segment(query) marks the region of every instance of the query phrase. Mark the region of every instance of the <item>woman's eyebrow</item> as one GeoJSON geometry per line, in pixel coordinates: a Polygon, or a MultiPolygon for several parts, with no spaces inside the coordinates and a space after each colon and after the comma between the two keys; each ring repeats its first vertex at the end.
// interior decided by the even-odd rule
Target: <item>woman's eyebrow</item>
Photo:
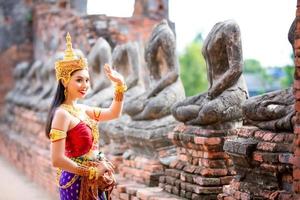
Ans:
{"type": "Polygon", "coordinates": [[[89,77],[85,77],[80,75],[76,75],[75,78],[88,79],[89,79],[89,77]]]}

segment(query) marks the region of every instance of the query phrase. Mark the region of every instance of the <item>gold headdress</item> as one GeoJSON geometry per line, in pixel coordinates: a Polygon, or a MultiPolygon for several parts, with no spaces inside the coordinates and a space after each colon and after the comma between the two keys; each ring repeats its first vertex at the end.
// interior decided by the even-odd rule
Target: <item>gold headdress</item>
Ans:
{"type": "Polygon", "coordinates": [[[72,72],[76,70],[87,69],[88,65],[87,64],[87,60],[81,56],[78,59],[78,56],[76,56],[72,48],[71,37],[69,33],[67,33],[66,40],[66,45],[67,47],[64,53],[64,57],[63,60],[62,60],[55,62],[56,77],[58,81],[62,79],[67,83],[69,82],[71,75],[72,72]]]}

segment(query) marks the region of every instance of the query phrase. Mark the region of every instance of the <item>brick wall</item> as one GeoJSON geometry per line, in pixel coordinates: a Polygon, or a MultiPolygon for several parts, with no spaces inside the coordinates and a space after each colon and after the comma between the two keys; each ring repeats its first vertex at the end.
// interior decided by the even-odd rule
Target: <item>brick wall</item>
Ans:
{"type": "MultiPolygon", "coordinates": [[[[18,5],[29,13],[27,20],[29,19],[28,24],[29,36],[19,37],[24,39],[15,41],[14,37],[10,40],[6,41],[7,45],[0,50],[0,66],[1,70],[0,77],[0,109],[3,114],[0,118],[0,154],[6,158],[21,171],[31,179],[45,188],[50,192],[57,195],[57,189],[55,185],[55,170],[52,166],[50,160],[49,140],[45,137],[44,130],[45,119],[46,113],[40,113],[15,105],[5,102],[5,96],[9,90],[13,89],[14,85],[13,70],[18,62],[25,61],[48,60],[56,51],[65,49],[65,37],[67,30],[72,35],[73,48],[80,48],[83,52],[87,54],[98,38],[103,36],[113,46],[129,41],[138,41],[143,44],[148,38],[154,25],[162,19],[162,14],[164,9],[160,10],[158,15],[151,11],[151,16],[141,14],[131,18],[108,17],[103,15],[96,15],[90,16],[84,15],[85,10],[80,10],[77,4],[84,1],[75,1],[78,3],[68,0],[60,0],[56,1],[44,0],[15,0],[7,1],[7,13],[10,13],[8,8],[18,5]]],[[[20,24],[16,22],[14,23],[13,17],[8,14],[7,17],[9,25],[0,26],[0,32],[6,31],[6,34],[18,38],[19,29],[14,27],[20,24]],[[12,33],[7,30],[14,30],[12,33]]],[[[148,8],[150,0],[145,1],[137,0],[138,4],[148,8]]]]}
{"type": "Polygon", "coordinates": [[[295,41],[294,45],[295,49],[295,68],[296,66],[295,73],[295,79],[294,86],[296,102],[295,104],[296,114],[296,123],[294,129],[295,138],[294,141],[294,157],[293,166],[294,164],[293,171],[293,189],[295,193],[295,199],[300,199],[300,114],[299,116],[300,108],[300,0],[297,0],[296,21],[295,41]]]}

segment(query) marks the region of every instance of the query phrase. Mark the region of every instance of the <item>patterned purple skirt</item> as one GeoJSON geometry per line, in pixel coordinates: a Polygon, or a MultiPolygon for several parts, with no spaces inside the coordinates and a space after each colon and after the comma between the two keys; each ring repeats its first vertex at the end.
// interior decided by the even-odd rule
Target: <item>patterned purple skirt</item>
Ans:
{"type": "MultiPolygon", "coordinates": [[[[59,183],[61,187],[59,188],[60,198],[62,200],[79,200],[80,189],[81,183],[81,177],[72,173],[66,171],[62,171],[60,178],[59,183]]],[[[106,196],[104,192],[99,193],[99,195],[98,200],[106,200],[106,196]]]]}

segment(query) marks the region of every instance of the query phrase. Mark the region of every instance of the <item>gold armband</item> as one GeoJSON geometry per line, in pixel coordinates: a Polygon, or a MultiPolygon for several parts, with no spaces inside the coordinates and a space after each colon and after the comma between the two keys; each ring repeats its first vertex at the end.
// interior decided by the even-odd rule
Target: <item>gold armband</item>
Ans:
{"type": "Polygon", "coordinates": [[[51,129],[50,132],[50,134],[49,134],[51,142],[54,142],[59,140],[62,139],[66,138],[67,135],[65,131],[60,130],[56,129],[51,129]]]}
{"type": "Polygon", "coordinates": [[[124,92],[127,90],[127,87],[124,83],[123,85],[117,84],[115,87],[115,98],[114,96],[115,101],[123,101],[124,92]]]}

